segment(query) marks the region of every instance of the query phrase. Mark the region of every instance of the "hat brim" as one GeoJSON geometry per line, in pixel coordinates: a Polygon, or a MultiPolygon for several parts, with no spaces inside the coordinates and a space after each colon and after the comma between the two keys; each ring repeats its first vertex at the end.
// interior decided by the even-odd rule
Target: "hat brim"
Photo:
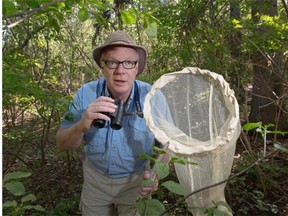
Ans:
{"type": "Polygon", "coordinates": [[[108,45],[103,45],[95,48],[93,52],[93,57],[98,66],[101,67],[101,61],[100,63],[101,56],[104,50],[110,47],[129,47],[135,49],[138,53],[139,55],[138,70],[137,76],[141,74],[144,70],[146,64],[147,54],[145,48],[141,46],[136,45],[132,45],[125,43],[118,42],[116,43],[112,43],[108,45]]]}

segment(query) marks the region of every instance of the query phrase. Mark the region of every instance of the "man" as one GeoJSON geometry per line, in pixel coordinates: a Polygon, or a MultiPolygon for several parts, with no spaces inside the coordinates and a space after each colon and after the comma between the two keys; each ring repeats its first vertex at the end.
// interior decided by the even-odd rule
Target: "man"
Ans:
{"type": "Polygon", "coordinates": [[[156,179],[147,169],[148,165],[147,161],[139,157],[141,153],[152,155],[152,147],[154,144],[154,136],[149,130],[144,121],[142,114],[142,109],[145,97],[152,87],[148,84],[135,79],[143,72],[146,62],[146,51],[144,47],[136,45],[132,38],[126,33],[122,31],[114,31],[107,39],[104,45],[97,47],[93,52],[93,57],[102,72],[104,77],[86,84],[81,87],[74,98],[74,104],[70,107],[68,115],[62,121],[59,130],[56,135],[57,147],[60,151],[74,149],[80,146],[83,139],[85,143],[84,148],[86,159],[83,165],[84,179],[83,187],[81,197],[80,208],[83,215],[94,216],[112,215],[112,210],[111,205],[117,206],[120,214],[127,215],[127,211],[135,203],[139,196],[143,196],[154,190],[157,186],[157,179],[154,186],[139,188],[143,179],[156,179]],[[115,128],[111,128],[111,121],[116,110],[119,111],[119,107],[116,105],[120,100],[124,107],[124,115],[119,127],[115,128]],[[102,124],[98,125],[100,119],[102,124]]]}

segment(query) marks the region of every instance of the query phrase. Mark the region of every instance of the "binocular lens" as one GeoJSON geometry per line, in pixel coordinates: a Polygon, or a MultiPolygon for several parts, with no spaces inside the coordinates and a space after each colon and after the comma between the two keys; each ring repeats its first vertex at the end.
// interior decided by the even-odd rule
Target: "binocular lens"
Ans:
{"type": "Polygon", "coordinates": [[[107,121],[100,119],[95,119],[95,121],[94,119],[92,123],[94,127],[99,128],[103,128],[105,126],[105,122],[107,121]]]}
{"type": "MultiPolygon", "coordinates": [[[[114,113],[103,113],[111,118],[111,128],[115,130],[117,130],[121,129],[122,125],[123,118],[124,114],[125,102],[120,100],[116,100],[115,99],[114,104],[118,106],[117,107],[114,113]]],[[[92,123],[94,127],[99,128],[103,128],[105,125],[105,120],[99,119],[95,119],[92,123]]]]}

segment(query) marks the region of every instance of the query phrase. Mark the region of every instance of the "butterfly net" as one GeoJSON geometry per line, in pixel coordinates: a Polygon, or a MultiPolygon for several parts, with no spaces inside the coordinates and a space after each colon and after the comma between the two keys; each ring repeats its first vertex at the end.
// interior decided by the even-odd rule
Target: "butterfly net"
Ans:
{"type": "MultiPolygon", "coordinates": [[[[190,193],[222,181],[228,178],[231,172],[236,144],[241,129],[240,125],[238,104],[233,91],[230,89],[228,84],[221,75],[209,71],[190,67],[192,68],[185,68],[181,71],[171,73],[163,75],[155,82],[147,96],[144,103],[144,114],[145,120],[150,129],[155,135],[156,139],[166,147],[168,153],[184,157],[189,161],[198,163],[196,165],[187,165],[175,164],[176,173],[180,184],[186,188],[188,193],[190,193]]],[[[202,191],[191,196],[186,200],[189,207],[209,207],[213,206],[213,202],[225,201],[224,191],[225,183],[217,186],[202,191]]],[[[198,209],[192,210],[193,215],[204,215],[198,209]]]]}

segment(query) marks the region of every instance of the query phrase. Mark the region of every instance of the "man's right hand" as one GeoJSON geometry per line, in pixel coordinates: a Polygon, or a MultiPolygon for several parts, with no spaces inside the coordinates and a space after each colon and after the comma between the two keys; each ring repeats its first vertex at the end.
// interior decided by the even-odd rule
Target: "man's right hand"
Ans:
{"type": "Polygon", "coordinates": [[[111,119],[106,115],[102,113],[112,113],[116,111],[117,105],[114,104],[114,99],[113,99],[109,97],[102,96],[98,98],[90,104],[88,106],[81,120],[80,121],[83,128],[83,132],[85,132],[91,129],[93,120],[98,119],[102,119],[106,121],[108,121],[111,119]]]}

